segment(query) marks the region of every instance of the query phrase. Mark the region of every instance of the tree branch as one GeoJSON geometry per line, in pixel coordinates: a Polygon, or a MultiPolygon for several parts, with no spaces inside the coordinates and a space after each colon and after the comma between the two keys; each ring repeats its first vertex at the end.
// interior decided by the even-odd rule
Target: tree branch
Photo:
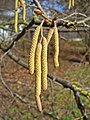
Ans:
{"type": "MultiPolygon", "coordinates": [[[[27,31],[29,28],[30,30],[30,26],[31,28],[33,24],[40,25],[41,21],[42,20],[36,20],[32,19],[28,25],[23,28],[22,32],[16,34],[12,39],[12,41],[11,39],[8,45],[3,47],[0,42],[0,48],[3,49],[4,53],[5,52],[12,48],[15,42],[19,40],[27,31]]],[[[58,19],[57,22],[57,26],[62,26],[68,28],[74,27],[82,23],[84,23],[84,24],[86,25],[84,26],[90,27],[87,25],[85,23],[86,21],[90,20],[90,16],[88,17],[83,20],[75,22],[71,22],[66,20],[58,19]]],[[[52,23],[48,22],[50,23],[46,22],[43,24],[43,25],[47,27],[53,27],[53,21],[52,23]]]]}
{"type": "Polygon", "coordinates": [[[77,25],[83,23],[88,22],[86,21],[90,21],[90,16],[88,17],[83,20],[78,21],[77,24],[77,25]]]}
{"type": "Polygon", "coordinates": [[[19,33],[12,38],[13,39],[9,41],[11,41],[9,45],[8,43],[8,45],[3,47],[1,44],[1,49],[5,52],[12,48],[15,42],[19,40],[27,31],[29,28],[30,30],[30,26],[31,28],[34,23],[34,19],[32,19],[28,25],[23,28],[22,32],[19,33]]]}
{"type": "Polygon", "coordinates": [[[83,117],[83,120],[89,120],[87,115],[86,112],[86,111],[83,104],[82,103],[80,99],[79,93],[75,91],[74,90],[74,94],[77,105],[80,110],[83,117]]]}
{"type": "MultiPolygon", "coordinates": [[[[81,85],[80,87],[78,83],[70,83],[59,77],[60,78],[57,78],[49,74],[48,75],[48,79],[53,81],[58,84],[61,84],[64,88],[68,88],[72,90],[72,91],[76,91],[80,93],[82,95],[88,98],[89,100],[90,96],[90,91],[86,89],[84,89],[81,85]]],[[[7,55],[18,64],[22,66],[27,69],[29,69],[28,64],[25,63],[21,60],[19,60],[21,59],[16,56],[12,54],[14,53],[10,52],[7,54],[7,55]]],[[[68,81],[69,81],[69,80],[68,79],[68,81]]]]}

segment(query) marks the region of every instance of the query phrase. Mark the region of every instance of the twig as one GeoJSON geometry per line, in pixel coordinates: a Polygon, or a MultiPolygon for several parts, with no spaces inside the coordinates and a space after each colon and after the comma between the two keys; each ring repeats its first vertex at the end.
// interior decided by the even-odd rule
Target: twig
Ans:
{"type": "Polygon", "coordinates": [[[22,96],[15,92],[13,93],[16,98],[17,98],[22,102],[26,104],[26,103],[29,104],[29,101],[26,101],[22,96]]]}
{"type": "MultiPolygon", "coordinates": [[[[2,72],[1,68],[2,62],[2,58],[0,61],[0,80],[6,89],[10,92],[12,96],[14,96],[12,91],[5,82],[2,76],[2,72]]],[[[6,55],[6,54],[5,53],[5,55],[6,55]]]]}
{"type": "Polygon", "coordinates": [[[83,120],[89,120],[87,115],[86,112],[86,111],[83,104],[82,103],[80,99],[79,93],[75,91],[74,90],[74,94],[77,105],[80,110],[83,117],[83,120]]]}
{"type": "Polygon", "coordinates": [[[12,59],[18,64],[22,66],[27,69],[28,69],[28,64],[25,64],[21,59],[16,56],[11,52],[10,53],[9,51],[8,56],[12,59]]]}
{"type": "Polygon", "coordinates": [[[10,49],[8,51],[3,54],[0,58],[0,60],[1,62],[3,58],[9,53],[10,49]]]}
{"type": "Polygon", "coordinates": [[[15,84],[15,83],[20,85],[30,87],[30,84],[27,84],[20,81],[12,80],[6,80],[6,82],[7,82],[15,84]]]}
{"type": "Polygon", "coordinates": [[[78,21],[77,24],[77,25],[83,23],[88,22],[86,21],[90,21],[90,16],[88,17],[83,20],[78,21]]]}
{"type": "Polygon", "coordinates": [[[12,91],[5,82],[2,76],[1,71],[0,69],[0,80],[4,86],[10,93],[13,98],[14,96],[12,91]]]}
{"type": "Polygon", "coordinates": [[[14,38],[12,38],[12,42],[6,47],[1,47],[1,49],[5,52],[12,48],[15,42],[19,40],[27,31],[29,28],[30,30],[30,28],[34,23],[34,19],[32,19],[28,25],[23,28],[22,32],[21,32],[14,38]]]}
{"type": "Polygon", "coordinates": [[[46,115],[50,116],[51,117],[55,120],[60,120],[60,118],[55,116],[54,117],[52,113],[48,113],[44,111],[43,110],[43,114],[46,115]]]}
{"type": "Polygon", "coordinates": [[[71,17],[75,15],[79,15],[84,17],[88,17],[84,14],[75,12],[61,19],[64,20],[71,17]]]}

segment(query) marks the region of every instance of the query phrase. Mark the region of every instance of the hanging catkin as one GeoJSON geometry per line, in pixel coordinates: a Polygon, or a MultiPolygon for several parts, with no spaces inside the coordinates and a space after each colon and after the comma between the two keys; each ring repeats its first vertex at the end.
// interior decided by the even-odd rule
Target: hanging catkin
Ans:
{"type": "Polygon", "coordinates": [[[42,84],[42,89],[45,90],[47,89],[47,41],[45,37],[43,37],[42,42],[42,48],[41,61],[41,68],[42,72],[41,76],[42,80],[41,78],[42,84]]]}
{"type": "Polygon", "coordinates": [[[35,90],[35,94],[37,95],[40,95],[41,93],[41,55],[42,47],[41,43],[38,43],[36,50],[35,57],[35,85],[36,83],[35,88],[36,86],[35,90]]]}
{"type": "Polygon", "coordinates": [[[18,0],[15,0],[15,16],[14,20],[15,18],[14,25],[15,32],[18,32],[18,0]]]}
{"type": "Polygon", "coordinates": [[[38,26],[34,32],[32,40],[30,52],[29,65],[30,74],[33,74],[34,72],[34,66],[35,54],[36,46],[37,44],[40,31],[40,28],[42,27],[38,26]]]}
{"type": "Polygon", "coordinates": [[[59,54],[59,43],[58,34],[58,30],[56,24],[56,22],[54,22],[54,66],[57,67],[59,66],[59,62],[58,58],[59,54]]]}
{"type": "Polygon", "coordinates": [[[72,6],[74,6],[74,0],[72,0],[72,6]]]}
{"type": "Polygon", "coordinates": [[[48,45],[51,39],[53,34],[54,29],[53,31],[53,28],[50,28],[48,32],[47,36],[46,40],[47,38],[47,43],[48,45]]]}
{"type": "Polygon", "coordinates": [[[18,3],[18,8],[21,7],[21,4],[19,0],[18,3]]]}
{"type": "Polygon", "coordinates": [[[23,0],[19,0],[23,9],[23,12],[22,17],[24,24],[26,21],[25,17],[26,15],[26,8],[23,0]]]}
{"type": "Polygon", "coordinates": [[[36,46],[37,44],[40,31],[41,28],[44,21],[41,21],[43,22],[39,25],[41,26],[38,26],[34,32],[31,45],[30,51],[29,64],[29,68],[30,74],[33,74],[34,72],[34,67],[35,61],[34,63],[35,58],[35,54],[36,46]]]}
{"type": "Polygon", "coordinates": [[[69,0],[68,3],[68,8],[70,9],[71,8],[72,0],[69,0]]]}
{"type": "Polygon", "coordinates": [[[36,103],[39,110],[40,112],[42,110],[40,98],[41,90],[41,55],[42,47],[41,43],[38,43],[36,50],[35,57],[35,93],[36,103]]]}

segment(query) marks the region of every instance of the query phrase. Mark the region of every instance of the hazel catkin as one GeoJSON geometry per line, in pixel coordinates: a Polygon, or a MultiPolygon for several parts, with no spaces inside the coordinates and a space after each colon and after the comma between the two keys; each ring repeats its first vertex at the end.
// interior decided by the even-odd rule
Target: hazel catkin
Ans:
{"type": "Polygon", "coordinates": [[[68,3],[68,8],[70,9],[71,8],[72,0],[69,0],[68,3]]]}
{"type": "Polygon", "coordinates": [[[35,54],[36,46],[37,44],[40,31],[40,27],[41,28],[39,25],[34,32],[31,45],[30,51],[29,64],[29,68],[30,74],[33,74],[34,72],[34,67],[35,61],[34,63],[35,58],[35,54]]]}
{"type": "Polygon", "coordinates": [[[42,40],[42,48],[41,61],[41,68],[42,72],[41,77],[42,85],[42,89],[45,90],[47,89],[47,41],[45,37],[43,37],[42,40]]]}
{"type": "Polygon", "coordinates": [[[58,61],[59,53],[59,43],[58,30],[56,24],[56,22],[54,22],[54,66],[57,67],[59,66],[59,59],[58,61]]]}
{"type": "Polygon", "coordinates": [[[44,20],[42,20],[41,24],[36,28],[33,35],[32,40],[30,51],[29,64],[29,68],[30,74],[33,74],[34,72],[34,68],[35,60],[34,62],[35,58],[35,54],[36,48],[38,41],[39,34],[42,26],[44,22],[44,20]]]}
{"type": "Polygon", "coordinates": [[[23,9],[23,12],[22,16],[23,22],[27,21],[25,20],[26,14],[26,8],[23,0],[20,0],[21,5],[23,9]]]}
{"type": "Polygon", "coordinates": [[[53,34],[54,29],[53,31],[53,28],[50,28],[48,32],[47,36],[46,40],[47,38],[47,43],[48,45],[51,39],[53,34]]]}
{"type": "Polygon", "coordinates": [[[15,16],[14,21],[15,19],[14,26],[15,32],[18,32],[18,0],[15,0],[15,16]]]}
{"type": "Polygon", "coordinates": [[[41,55],[42,47],[41,43],[38,43],[37,45],[35,57],[35,94],[39,96],[41,93],[41,55]]]}
{"type": "Polygon", "coordinates": [[[72,6],[74,6],[74,0],[72,0],[72,6]]]}
{"type": "Polygon", "coordinates": [[[37,46],[35,56],[35,96],[37,107],[39,111],[42,111],[42,107],[40,98],[41,90],[41,55],[42,47],[41,43],[38,43],[37,46]]]}

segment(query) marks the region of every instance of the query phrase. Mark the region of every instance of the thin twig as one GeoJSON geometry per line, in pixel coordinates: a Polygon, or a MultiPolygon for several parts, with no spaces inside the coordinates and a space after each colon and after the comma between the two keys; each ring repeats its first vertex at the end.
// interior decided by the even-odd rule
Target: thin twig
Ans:
{"type": "Polygon", "coordinates": [[[79,93],[75,91],[74,90],[74,94],[77,105],[80,110],[83,117],[83,120],[89,120],[87,115],[86,112],[86,111],[83,104],[82,103],[80,99],[79,93]]]}

